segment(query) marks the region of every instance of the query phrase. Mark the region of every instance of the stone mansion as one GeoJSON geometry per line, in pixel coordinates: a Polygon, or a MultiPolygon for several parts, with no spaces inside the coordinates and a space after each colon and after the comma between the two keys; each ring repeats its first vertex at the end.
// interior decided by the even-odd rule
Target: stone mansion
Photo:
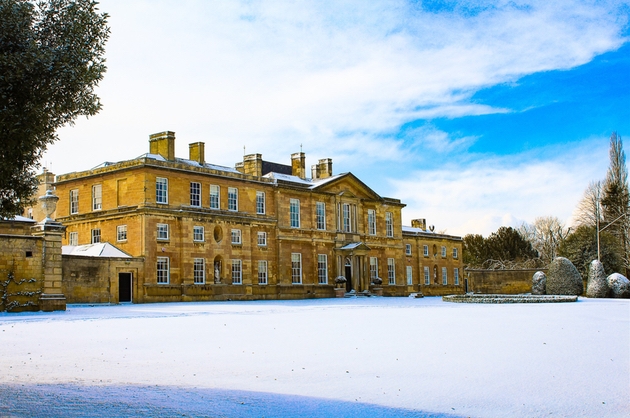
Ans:
{"type": "Polygon", "coordinates": [[[320,159],[307,177],[304,152],[292,154],[290,166],[266,161],[258,154],[247,155],[233,168],[206,163],[203,142],[189,144],[189,158],[175,157],[175,133],[168,131],[150,135],[149,152],[137,158],[115,163],[104,163],[94,169],[57,176],[54,185],[58,201],[55,217],[66,229],[62,240],[65,255],[74,249],[107,242],[121,251],[107,269],[100,268],[97,282],[90,276],[87,258],[64,264],[64,293],[69,302],[137,302],[278,299],[291,299],[335,296],[335,287],[343,287],[349,293],[403,296],[418,292],[428,295],[463,293],[466,286],[462,277],[462,239],[458,237],[435,233],[427,229],[425,220],[414,220],[411,227],[402,226],[401,212],[405,205],[400,200],[380,196],[351,173],[333,174],[331,159],[320,159]]]}

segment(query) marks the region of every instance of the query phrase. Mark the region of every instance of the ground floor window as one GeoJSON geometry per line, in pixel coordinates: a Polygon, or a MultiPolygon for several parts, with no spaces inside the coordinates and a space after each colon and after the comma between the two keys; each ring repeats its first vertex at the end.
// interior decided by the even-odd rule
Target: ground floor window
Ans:
{"type": "Polygon", "coordinates": [[[169,284],[170,269],[169,271],[169,257],[157,257],[157,283],[165,284],[169,284]]]}
{"type": "Polygon", "coordinates": [[[388,258],[387,261],[388,278],[388,282],[391,286],[396,284],[395,279],[395,260],[392,258],[388,258]]]}
{"type": "Polygon", "coordinates": [[[291,268],[292,284],[302,284],[302,274],[301,257],[301,253],[291,253],[291,268]]]}
{"type": "Polygon", "coordinates": [[[263,285],[269,284],[268,283],[267,262],[266,260],[259,260],[258,263],[258,284],[263,285]]]}
{"type": "Polygon", "coordinates": [[[459,285],[459,270],[458,268],[454,268],[454,285],[459,285]]]}
{"type": "Polygon", "coordinates": [[[240,260],[232,260],[232,271],[231,269],[232,277],[232,284],[242,284],[242,261],[240,260]]]}
{"type": "Polygon", "coordinates": [[[424,269],[424,284],[426,285],[430,285],[430,268],[427,266],[425,266],[424,269]]]}
{"type": "Polygon", "coordinates": [[[91,243],[93,244],[102,242],[101,241],[101,230],[99,229],[92,229],[91,232],[91,243]]]}
{"type": "Polygon", "coordinates": [[[412,266],[406,266],[406,271],[407,285],[411,286],[413,283],[413,277],[412,270],[412,266]]]}
{"type": "Polygon", "coordinates": [[[442,267],[442,283],[443,285],[447,285],[448,283],[447,269],[446,267],[442,267]]]}
{"type": "Polygon", "coordinates": [[[378,259],[375,257],[370,257],[369,261],[370,265],[369,264],[370,275],[370,279],[372,280],[378,277],[378,259]]]}
{"type": "Polygon", "coordinates": [[[195,258],[193,261],[193,273],[194,283],[197,284],[204,284],[205,282],[205,259],[201,258],[195,258]]]}
{"type": "Polygon", "coordinates": [[[318,283],[321,284],[327,284],[328,280],[327,261],[327,255],[325,254],[318,254],[318,283]]]}
{"type": "Polygon", "coordinates": [[[78,232],[70,232],[69,235],[69,245],[73,246],[77,246],[78,244],[78,232]]]}

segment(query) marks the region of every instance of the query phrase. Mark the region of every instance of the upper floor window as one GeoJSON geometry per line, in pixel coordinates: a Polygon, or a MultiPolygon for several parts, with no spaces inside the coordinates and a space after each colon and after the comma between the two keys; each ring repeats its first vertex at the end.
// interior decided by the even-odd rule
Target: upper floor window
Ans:
{"type": "Polygon", "coordinates": [[[325,203],[323,202],[316,202],[316,228],[319,230],[325,230],[326,228],[326,210],[325,203]]]}
{"type": "Polygon", "coordinates": [[[293,228],[300,228],[300,201],[297,199],[290,199],[290,226],[293,228]]]}
{"type": "Polygon", "coordinates": [[[205,228],[202,226],[193,226],[193,241],[197,242],[201,242],[205,241],[205,228]]]}
{"type": "Polygon", "coordinates": [[[102,186],[103,185],[99,184],[98,185],[94,185],[92,188],[92,210],[96,211],[97,210],[101,210],[102,208],[102,186]]]}
{"type": "Polygon", "coordinates": [[[429,255],[429,246],[427,245],[423,245],[423,255],[426,257],[430,256],[429,255]]]}
{"type": "Polygon", "coordinates": [[[452,255],[454,259],[457,259],[458,257],[458,248],[454,247],[452,250],[452,255]]]}
{"type": "Polygon", "coordinates": [[[216,185],[210,185],[210,200],[209,204],[211,209],[219,209],[220,207],[220,186],[216,185]]]}
{"type": "Polygon", "coordinates": [[[72,246],[77,246],[78,244],[78,232],[70,232],[69,235],[69,245],[72,246]]]}
{"type": "Polygon", "coordinates": [[[160,240],[168,240],[169,238],[169,226],[168,224],[164,224],[158,223],[157,226],[157,239],[160,240]]]}
{"type": "Polygon", "coordinates": [[[240,229],[232,229],[231,232],[231,243],[234,244],[238,245],[242,244],[242,234],[240,229]]]}
{"type": "Polygon", "coordinates": [[[117,228],[117,241],[121,242],[122,241],[126,241],[127,239],[127,225],[118,225],[117,228]]]}
{"type": "Polygon", "coordinates": [[[386,233],[387,237],[392,237],[394,236],[393,223],[393,213],[391,212],[386,212],[386,233]]]}
{"type": "Polygon", "coordinates": [[[190,185],[190,205],[198,207],[201,206],[201,184],[197,182],[191,182],[190,185]]]}
{"type": "Polygon", "coordinates": [[[409,256],[412,255],[412,248],[411,244],[405,244],[405,254],[409,256]]]}
{"type": "Polygon", "coordinates": [[[346,232],[351,232],[351,215],[350,204],[346,203],[342,204],[342,219],[343,231],[346,232]]]}
{"type": "Polygon", "coordinates": [[[163,204],[168,204],[168,179],[159,177],[156,177],[156,203],[163,204]]]}
{"type": "Polygon", "coordinates": [[[101,230],[99,229],[92,229],[91,232],[91,243],[93,244],[102,242],[101,241],[101,230]]]}
{"type": "Polygon", "coordinates": [[[371,235],[376,235],[376,211],[373,209],[368,209],[368,234],[371,235]]]}
{"type": "Polygon", "coordinates": [[[228,190],[228,210],[233,211],[238,211],[238,190],[237,188],[229,187],[228,190]]]}
{"type": "Polygon", "coordinates": [[[259,214],[264,214],[266,213],[265,194],[264,192],[258,191],[256,193],[256,213],[259,214]]]}
{"type": "Polygon", "coordinates": [[[70,214],[77,214],[79,211],[79,190],[77,189],[73,189],[75,190],[70,190],[70,214]]]}
{"type": "Polygon", "coordinates": [[[259,231],[257,234],[257,245],[260,246],[267,246],[267,233],[262,231],[259,231]]]}
{"type": "Polygon", "coordinates": [[[446,246],[442,246],[441,249],[441,257],[445,258],[447,254],[447,250],[446,246]]]}

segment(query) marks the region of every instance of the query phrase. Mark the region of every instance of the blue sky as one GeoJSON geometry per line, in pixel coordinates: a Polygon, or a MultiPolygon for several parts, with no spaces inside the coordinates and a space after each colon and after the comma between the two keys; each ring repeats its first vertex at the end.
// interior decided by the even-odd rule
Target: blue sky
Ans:
{"type": "Polygon", "coordinates": [[[262,153],[264,159],[288,164],[290,154],[303,148],[309,166],[321,158],[333,158],[334,173],[351,171],[381,195],[404,200],[403,223],[423,217],[439,231],[455,234],[490,233],[502,225],[517,226],[541,216],[556,216],[570,224],[572,212],[589,182],[605,177],[609,136],[614,129],[625,139],[630,133],[630,3],[621,1],[543,1],[447,2],[365,1],[326,2],[232,1],[103,0],[100,8],[110,14],[112,36],[107,48],[108,72],[98,91],[105,106],[101,114],[60,131],[60,141],[51,147],[42,161],[57,174],[91,168],[102,162],[129,159],[148,151],[148,134],[168,130],[177,132],[176,154],[186,158],[188,143],[204,141],[209,162],[233,166],[244,153],[262,153]]]}

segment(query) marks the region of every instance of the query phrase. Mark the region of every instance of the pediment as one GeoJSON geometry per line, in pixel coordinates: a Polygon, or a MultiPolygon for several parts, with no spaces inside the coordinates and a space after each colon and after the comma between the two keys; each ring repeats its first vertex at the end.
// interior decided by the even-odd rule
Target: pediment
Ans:
{"type": "Polygon", "coordinates": [[[381,197],[350,172],[336,178],[313,187],[314,190],[336,194],[352,198],[371,200],[381,200],[381,197]]]}

